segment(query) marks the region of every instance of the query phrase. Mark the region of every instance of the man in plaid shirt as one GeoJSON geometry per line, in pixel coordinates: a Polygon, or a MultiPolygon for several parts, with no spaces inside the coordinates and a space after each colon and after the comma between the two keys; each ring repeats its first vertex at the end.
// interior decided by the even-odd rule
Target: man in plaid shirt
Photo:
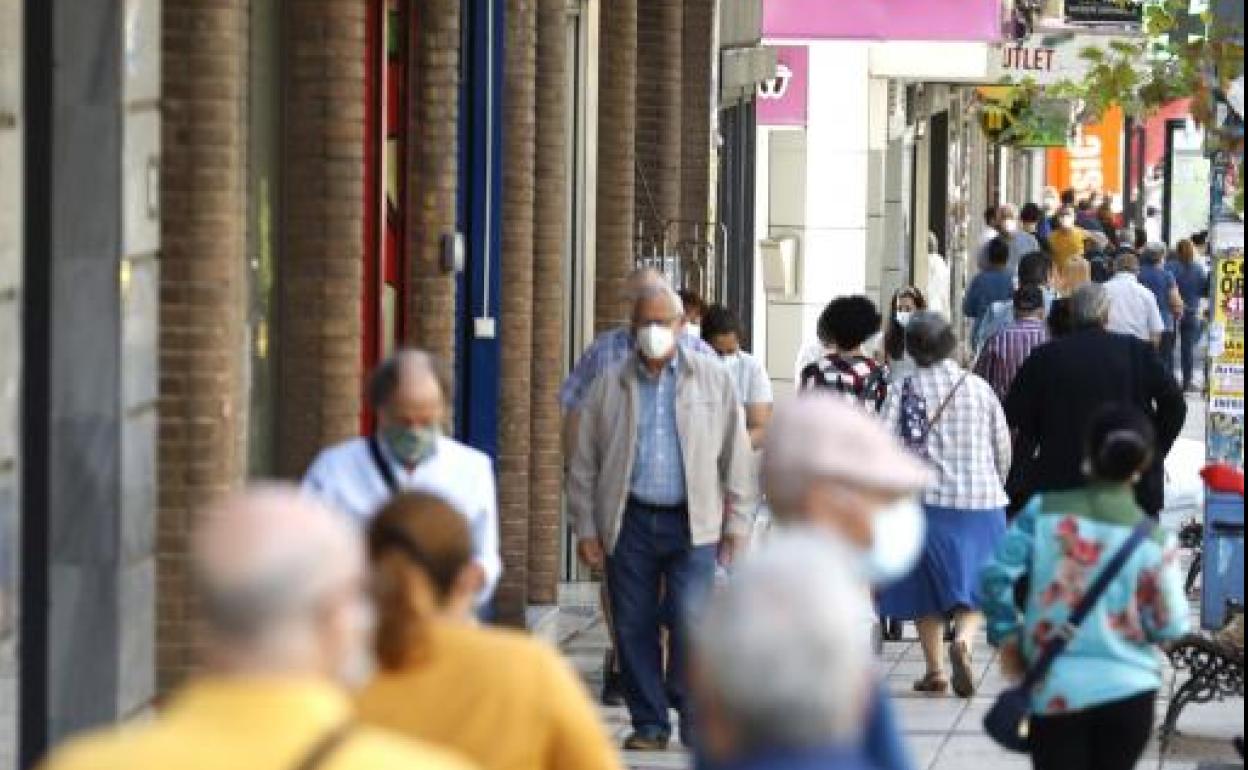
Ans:
{"type": "Polygon", "coordinates": [[[1041,289],[1035,286],[1023,286],[1016,291],[1013,300],[1013,314],[1015,320],[991,336],[985,344],[974,370],[990,384],[1000,400],[1004,402],[1014,379],[1033,349],[1048,342],[1049,336],[1044,321],[1045,298],[1041,289]]]}

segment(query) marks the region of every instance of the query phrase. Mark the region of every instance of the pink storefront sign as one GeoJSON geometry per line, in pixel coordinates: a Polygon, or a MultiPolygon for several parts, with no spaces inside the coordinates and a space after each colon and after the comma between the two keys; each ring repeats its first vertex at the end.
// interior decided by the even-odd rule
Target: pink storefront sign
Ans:
{"type": "Polygon", "coordinates": [[[1001,0],[765,0],[763,28],[766,38],[797,39],[917,40],[930,41],[995,41],[1000,39],[1003,19],[1001,0]]]}
{"type": "Polygon", "coordinates": [[[784,126],[803,126],[807,123],[809,50],[806,46],[777,46],[777,72],[775,77],[760,84],[757,96],[757,117],[759,125],[784,126]]]}

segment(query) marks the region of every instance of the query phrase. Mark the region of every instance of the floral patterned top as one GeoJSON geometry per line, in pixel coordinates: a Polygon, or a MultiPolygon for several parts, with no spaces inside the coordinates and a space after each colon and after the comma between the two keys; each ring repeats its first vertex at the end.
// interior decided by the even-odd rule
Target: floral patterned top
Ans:
{"type": "MultiPolygon", "coordinates": [[[[988,622],[989,641],[996,647],[1021,635],[1022,649],[1027,660],[1035,660],[1039,648],[1061,628],[1094,579],[1128,538],[1143,514],[1128,487],[1094,486],[1035,497],[1014,522],[995,557],[981,574],[981,597],[988,622]],[[1016,601],[1016,585],[1026,576],[1026,608],[1021,613],[1016,601]]],[[[1153,645],[1180,637],[1190,630],[1189,609],[1172,536],[1159,532],[1138,547],[1035,692],[1033,713],[1050,715],[1085,709],[1159,689],[1162,682],[1161,658],[1153,645]]]]}

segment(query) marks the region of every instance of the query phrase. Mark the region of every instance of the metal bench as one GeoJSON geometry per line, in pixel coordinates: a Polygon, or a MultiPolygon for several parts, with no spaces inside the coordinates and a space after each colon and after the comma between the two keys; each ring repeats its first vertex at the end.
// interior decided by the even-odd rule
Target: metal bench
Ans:
{"type": "Polygon", "coordinates": [[[1160,731],[1163,750],[1177,731],[1177,723],[1184,708],[1192,703],[1206,703],[1244,696],[1244,649],[1203,634],[1189,634],[1170,646],[1167,652],[1175,673],[1175,683],[1185,673],[1189,676],[1182,685],[1172,690],[1172,696],[1160,731]]]}

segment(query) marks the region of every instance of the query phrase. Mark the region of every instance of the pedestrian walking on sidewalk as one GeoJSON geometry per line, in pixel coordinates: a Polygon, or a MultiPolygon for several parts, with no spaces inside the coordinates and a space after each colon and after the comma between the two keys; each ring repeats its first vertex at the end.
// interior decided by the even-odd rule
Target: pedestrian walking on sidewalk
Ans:
{"type": "Polygon", "coordinates": [[[1137,500],[1150,515],[1158,516],[1164,504],[1164,460],[1182,428],[1188,410],[1178,384],[1166,370],[1152,345],[1139,339],[1106,331],[1110,308],[1106,287],[1090,283],[1077,290],[1071,299],[1071,317],[1076,330],[1033,351],[1015,379],[1006,402],[1006,413],[1021,445],[1036,447],[1027,457],[1028,467],[1015,494],[1021,503],[1037,492],[1078,488],[1085,483],[1083,468],[1085,429],[1094,415],[1109,404],[1132,405],[1151,418],[1157,438],[1153,463],[1136,484],[1137,500]]]}
{"type": "Polygon", "coordinates": [[[890,302],[880,358],[889,367],[890,383],[896,383],[914,371],[914,362],[907,352],[905,342],[905,329],[914,314],[928,309],[926,298],[921,290],[912,286],[901,288],[895,292],[890,302]]]}
{"type": "Polygon", "coordinates": [[[340,516],[292,487],[270,486],[236,495],[202,512],[192,538],[191,557],[203,644],[199,672],[150,722],[141,720],[68,743],[43,765],[44,770],[221,770],[225,768],[280,768],[284,770],[469,770],[473,767],[433,746],[357,725],[347,687],[358,687],[369,674],[369,611],[361,536],[340,516]]]}
{"type": "Polygon", "coordinates": [[[1160,346],[1165,327],[1158,303],[1152,291],[1139,281],[1140,260],[1134,253],[1127,251],[1115,258],[1115,275],[1105,286],[1109,299],[1110,308],[1107,329],[1111,332],[1133,336],[1151,344],[1156,350],[1160,346]]]}
{"type": "Polygon", "coordinates": [[[1045,298],[1041,289],[1035,286],[1024,285],[1014,292],[1012,320],[987,340],[976,362],[975,371],[988,382],[1000,400],[1004,403],[1015,376],[1035,348],[1048,342],[1049,336],[1045,321],[1045,298]]]}
{"type": "MultiPolygon", "coordinates": [[[[1053,268],[1051,258],[1043,252],[1037,251],[1024,256],[1020,262],[1017,278],[1018,288],[1035,287],[1041,291],[1043,298],[1043,308],[1046,316],[1051,303],[1058,298],[1058,292],[1053,289],[1053,268]]],[[[992,305],[984,322],[979,329],[980,339],[972,341],[975,351],[981,351],[985,342],[1015,320],[1014,309],[1014,296],[1008,300],[998,301],[992,305]]]]}
{"type": "MultiPolygon", "coordinates": [[[[1184,390],[1192,390],[1195,368],[1195,351],[1204,326],[1201,313],[1202,301],[1208,301],[1210,293],[1210,277],[1208,271],[1197,260],[1197,248],[1190,239],[1179,242],[1177,249],[1177,259],[1168,265],[1168,269],[1175,278],[1184,306],[1183,312],[1178,322],[1181,375],[1184,390]]],[[[1167,370],[1173,372],[1173,361],[1168,361],[1167,370]]]]}
{"type": "Polygon", "coordinates": [[[368,388],[369,402],[377,417],[377,431],[371,436],[354,438],[323,451],[312,464],[302,482],[306,490],[363,525],[393,496],[404,491],[429,491],[445,499],[468,520],[473,536],[475,557],[485,576],[478,602],[484,609],[502,572],[499,539],[496,487],[492,462],[487,455],[442,434],[446,419],[445,392],[435,359],[423,350],[404,349],[382,363],[373,375],[368,388]]]}
{"type": "Polygon", "coordinates": [[[721,362],[729,371],[744,409],[752,447],[758,449],[762,444],[773,409],[774,399],[771,381],[761,361],[742,349],[743,330],[735,313],[723,305],[713,305],[706,310],[702,320],[702,332],[704,339],[717,353],[721,362]]]}
{"type": "Polygon", "coordinates": [[[1083,258],[1085,251],[1085,243],[1089,236],[1088,232],[1077,225],[1075,212],[1072,208],[1066,207],[1061,210],[1056,219],[1057,226],[1049,236],[1049,242],[1058,276],[1064,275],[1067,263],[1073,260],[1083,258]]]}
{"type": "Polygon", "coordinates": [[[472,537],[464,521],[449,504],[429,494],[403,494],[392,501],[370,522],[368,546],[379,618],[375,649],[381,672],[358,697],[361,721],[453,750],[486,770],[620,770],[620,762],[594,707],[577,676],[555,649],[523,633],[479,626],[474,622],[473,599],[484,577],[472,557],[472,537]]]}
{"type": "Polygon", "coordinates": [[[958,696],[969,697],[975,692],[971,667],[972,644],[981,624],[976,589],[979,572],[1005,533],[1006,482],[1011,460],[1011,437],[1000,402],[987,382],[950,360],[957,343],[950,324],[935,314],[916,314],[907,329],[907,346],[919,369],[915,375],[890,393],[884,419],[910,445],[929,459],[936,476],[924,495],[927,534],[920,563],[906,578],[882,591],[879,601],[881,615],[904,620],[916,620],[927,667],[927,673],[913,685],[919,693],[944,693],[951,685],[958,696]],[[953,676],[947,675],[942,647],[946,617],[953,615],[955,632],[948,651],[953,676]]]}
{"type": "Polygon", "coordinates": [[[694,632],[695,681],[702,742],[696,766],[699,770],[878,770],[862,753],[864,714],[872,694],[872,659],[867,628],[845,624],[844,619],[869,611],[869,601],[842,552],[823,536],[791,530],[775,537],[766,549],[745,559],[737,578],[715,597],[694,632]]]}
{"type": "Polygon", "coordinates": [[[1145,246],[1140,253],[1140,268],[1138,274],[1138,281],[1152,293],[1160,314],[1164,328],[1159,343],[1159,352],[1168,369],[1173,370],[1173,366],[1177,329],[1177,320],[1183,316],[1183,301],[1174,276],[1162,266],[1167,249],[1163,243],[1153,243],[1145,246]]]}
{"type": "Polygon", "coordinates": [[[1007,270],[1012,276],[1016,275],[1019,263],[1024,255],[1040,250],[1039,240],[1031,233],[1020,219],[1017,208],[1010,204],[1004,204],[998,208],[999,230],[1009,247],[1009,257],[1007,270]]]}
{"type": "Polygon", "coordinates": [[[867,356],[864,350],[864,344],[880,330],[882,319],[874,304],[865,295],[839,297],[828,305],[819,318],[818,326],[820,337],[833,341],[835,350],[809,366],[803,371],[800,385],[802,390],[823,389],[849,396],[872,412],[879,412],[887,395],[889,374],[888,367],[867,356]]]}
{"type": "Polygon", "coordinates": [[[579,430],[568,474],[568,503],[579,536],[578,555],[590,568],[605,569],[615,624],[615,642],[621,659],[625,696],[635,731],[624,744],[628,750],[665,750],[672,734],[669,705],[681,712],[681,742],[693,745],[691,705],[685,695],[685,612],[704,601],[712,586],[717,563],[727,566],[751,533],[757,503],[751,445],[736,388],[727,369],[714,359],[682,350],[676,343],[685,323],[680,298],[667,286],[643,290],[633,309],[633,329],[639,352],[596,379],[582,403],[579,430]],[[668,686],[677,701],[671,704],[664,688],[659,625],[667,602],[674,609],[668,686]]]}
{"type": "Polygon", "coordinates": [[[990,643],[999,648],[1006,678],[1021,680],[1027,668],[1062,633],[1070,640],[1031,695],[1030,749],[1036,770],[1131,770],[1142,756],[1152,732],[1157,695],[1162,682],[1162,663],[1153,646],[1178,638],[1189,631],[1189,610],[1173,538],[1156,531],[1136,548],[1078,628],[1068,628],[1071,616],[1096,577],[1105,571],[1146,515],[1133,498],[1132,482],[1151,467],[1156,449],[1154,428],[1146,416],[1131,406],[1112,406],[1094,416],[1088,429],[1085,456],[1089,479],[1080,488],[1037,495],[1014,523],[992,562],[983,571],[981,581],[990,643]]]}
{"type": "MultiPolygon", "coordinates": [[[[763,472],[765,490],[780,530],[795,528],[820,535],[836,543],[856,573],[863,597],[907,575],[920,558],[924,540],[925,519],[917,498],[933,477],[931,470],[889,433],[882,422],[839,395],[816,391],[785,402],[777,409],[764,451],[763,472]]],[[[914,767],[897,725],[893,705],[884,687],[877,682],[870,697],[862,752],[878,770],[909,770],[914,767]]],[[[854,615],[841,613],[840,623],[860,629],[870,629],[877,624],[871,605],[862,605],[854,615]]]]}
{"type": "Polygon", "coordinates": [[[981,343],[989,311],[994,303],[1011,299],[1014,286],[1014,274],[1008,270],[1008,262],[1010,258],[1010,248],[1005,238],[998,238],[988,245],[988,267],[971,281],[963,300],[963,315],[974,322],[972,338],[977,343],[981,343]]]}

